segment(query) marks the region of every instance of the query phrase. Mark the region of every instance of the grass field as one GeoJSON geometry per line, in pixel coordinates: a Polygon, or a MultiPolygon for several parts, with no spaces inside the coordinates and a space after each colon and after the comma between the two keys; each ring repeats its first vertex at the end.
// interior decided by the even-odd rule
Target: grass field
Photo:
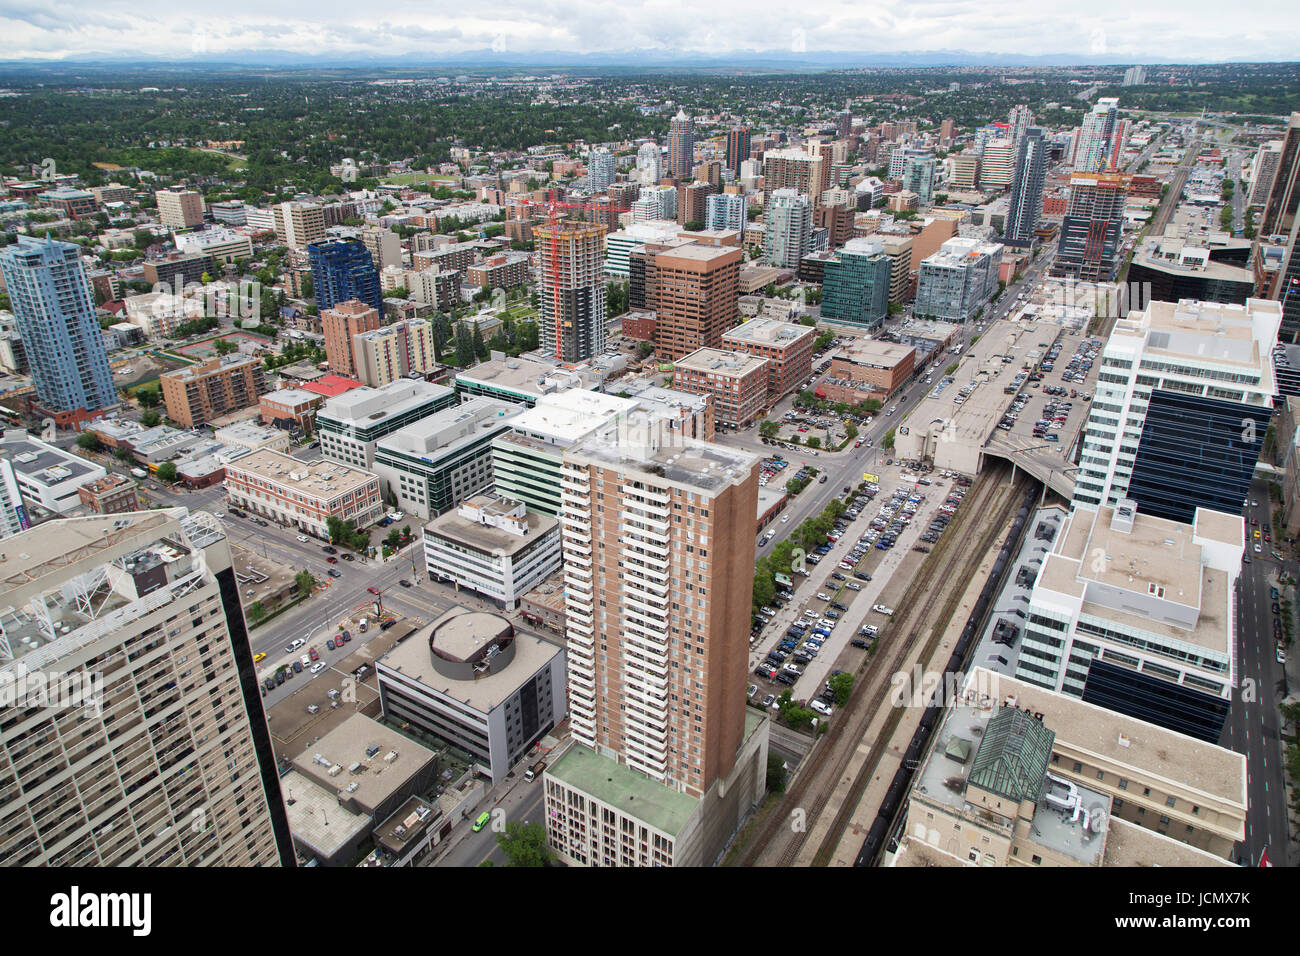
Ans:
{"type": "Polygon", "coordinates": [[[526,319],[536,320],[538,315],[537,311],[527,304],[519,304],[504,310],[500,315],[501,318],[509,318],[515,321],[526,319]]]}

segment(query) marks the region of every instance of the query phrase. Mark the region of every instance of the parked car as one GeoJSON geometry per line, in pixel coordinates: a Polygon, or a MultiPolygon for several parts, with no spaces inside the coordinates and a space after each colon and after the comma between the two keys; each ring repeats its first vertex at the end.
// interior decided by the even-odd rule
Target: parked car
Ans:
{"type": "Polygon", "coordinates": [[[875,612],[888,616],[892,616],[895,612],[894,610],[881,604],[875,604],[872,609],[875,612]]]}

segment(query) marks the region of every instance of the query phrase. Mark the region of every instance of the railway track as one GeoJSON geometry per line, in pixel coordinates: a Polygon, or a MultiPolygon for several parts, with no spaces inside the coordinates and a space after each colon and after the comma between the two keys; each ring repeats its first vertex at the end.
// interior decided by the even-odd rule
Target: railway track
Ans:
{"type": "MultiPolygon", "coordinates": [[[[967,561],[957,574],[950,579],[953,583],[945,597],[939,594],[930,605],[931,611],[941,596],[945,598],[934,619],[928,610],[922,621],[931,621],[930,634],[917,660],[924,667],[932,663],[933,656],[966,590],[966,584],[991,547],[995,545],[1006,523],[1019,505],[1027,479],[1021,475],[1013,484],[1000,484],[1006,496],[996,504],[995,520],[987,522],[975,547],[967,552],[967,561]]],[[[828,831],[813,860],[814,867],[828,865],[883,755],[892,742],[903,713],[902,708],[894,708],[884,729],[877,737],[844,798],[828,831]]],[[[897,673],[903,666],[905,654],[896,655],[889,673],[897,673]]],[[[873,710],[882,704],[887,685],[872,697],[876,700],[873,710]]],[[[913,646],[922,630],[918,629],[909,634],[908,647],[913,646]]]]}
{"type": "MultiPolygon", "coordinates": [[[[964,564],[978,563],[987,545],[996,536],[1017,497],[1006,479],[1009,468],[988,469],[977,479],[959,511],[959,519],[950,526],[924,562],[919,575],[909,584],[909,593],[920,596],[888,628],[877,646],[892,653],[886,665],[880,652],[865,659],[854,675],[859,689],[825,737],[811,750],[779,807],[772,809],[731,865],[792,865],[806,838],[806,830],[797,833],[789,827],[789,808],[804,808],[808,828],[819,817],[889,692],[891,675],[899,671],[929,622],[932,645],[942,632],[930,618],[942,606],[955,603],[971,571],[950,566],[964,555],[972,555],[964,564]],[[973,528],[990,515],[994,516],[979,535],[979,545],[973,552],[961,544],[973,528]],[[776,859],[759,863],[783,837],[785,841],[776,859]]],[[[866,768],[853,783],[854,798],[845,801],[818,855],[829,844],[833,850],[836,829],[851,813],[870,774],[866,768]]],[[[895,713],[871,750],[866,766],[875,766],[901,715],[895,713]]]]}

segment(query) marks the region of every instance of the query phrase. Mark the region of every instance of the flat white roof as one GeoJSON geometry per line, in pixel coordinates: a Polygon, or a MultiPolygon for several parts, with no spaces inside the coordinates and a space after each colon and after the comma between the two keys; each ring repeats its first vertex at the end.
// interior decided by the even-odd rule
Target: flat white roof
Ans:
{"type": "Polygon", "coordinates": [[[524,410],[511,418],[509,423],[515,431],[560,441],[572,442],[580,439],[611,419],[636,407],[638,401],[579,388],[539,396],[535,406],[524,410]]]}

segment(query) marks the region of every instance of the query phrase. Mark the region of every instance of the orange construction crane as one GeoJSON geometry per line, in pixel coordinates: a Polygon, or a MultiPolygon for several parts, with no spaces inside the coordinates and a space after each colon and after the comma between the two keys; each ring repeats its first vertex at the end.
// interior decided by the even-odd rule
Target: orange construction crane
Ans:
{"type": "Polygon", "coordinates": [[[550,276],[552,282],[554,301],[555,343],[556,357],[560,362],[564,361],[561,310],[559,257],[559,241],[557,233],[558,210],[576,210],[600,212],[615,214],[630,211],[629,207],[617,206],[611,201],[563,202],[556,199],[556,191],[552,188],[546,201],[527,201],[524,205],[543,208],[547,212],[549,232],[550,276]]]}

